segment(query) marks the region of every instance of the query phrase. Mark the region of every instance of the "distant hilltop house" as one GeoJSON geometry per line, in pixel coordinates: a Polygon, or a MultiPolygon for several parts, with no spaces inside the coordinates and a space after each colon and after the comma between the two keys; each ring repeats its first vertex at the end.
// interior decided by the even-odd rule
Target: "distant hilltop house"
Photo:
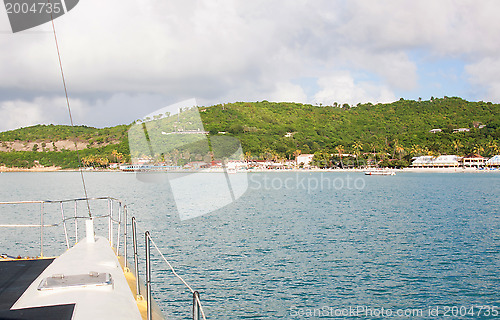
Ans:
{"type": "Polygon", "coordinates": [[[296,159],[297,164],[303,164],[304,167],[309,167],[312,160],[314,156],[314,154],[301,154],[297,156],[296,159]]]}
{"type": "Polygon", "coordinates": [[[168,133],[163,131],[161,132],[163,135],[180,134],[202,134],[207,135],[210,133],[207,131],[202,130],[199,128],[196,130],[183,130],[182,128],[178,128],[177,131],[169,132],[168,133]]]}
{"type": "MultiPolygon", "coordinates": [[[[468,128],[456,128],[458,129],[453,129],[453,133],[466,132],[470,132],[470,129],[468,128]]],[[[439,128],[437,128],[429,130],[429,133],[435,133],[442,132],[443,130],[439,128]]],[[[481,129],[486,127],[486,125],[477,125],[476,128],[481,129]]]]}

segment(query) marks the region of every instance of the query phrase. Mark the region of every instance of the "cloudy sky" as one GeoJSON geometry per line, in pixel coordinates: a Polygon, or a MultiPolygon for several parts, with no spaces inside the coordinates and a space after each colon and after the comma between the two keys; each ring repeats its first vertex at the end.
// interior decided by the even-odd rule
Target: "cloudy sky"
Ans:
{"type": "MultiPolygon", "coordinates": [[[[401,98],[410,99],[450,96],[459,96],[469,100],[500,102],[500,6],[497,0],[345,0],[252,0],[189,0],[177,1],[155,0],[82,0],[74,9],[55,21],[75,123],[101,127],[129,123],[155,110],[185,99],[196,98],[200,106],[239,101],[290,101],[328,105],[333,103],[388,102],[401,98]]],[[[41,123],[65,124],[69,123],[51,26],[47,24],[12,35],[6,10],[0,9],[0,131],[41,123]]]]}

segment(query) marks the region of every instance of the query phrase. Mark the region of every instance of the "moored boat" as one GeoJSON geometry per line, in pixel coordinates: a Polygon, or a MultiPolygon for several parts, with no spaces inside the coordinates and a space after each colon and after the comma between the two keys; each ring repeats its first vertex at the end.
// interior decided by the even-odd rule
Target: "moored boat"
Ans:
{"type": "Polygon", "coordinates": [[[384,175],[382,176],[389,175],[396,175],[395,171],[391,170],[374,170],[370,171],[365,171],[364,174],[367,175],[384,175]]]}

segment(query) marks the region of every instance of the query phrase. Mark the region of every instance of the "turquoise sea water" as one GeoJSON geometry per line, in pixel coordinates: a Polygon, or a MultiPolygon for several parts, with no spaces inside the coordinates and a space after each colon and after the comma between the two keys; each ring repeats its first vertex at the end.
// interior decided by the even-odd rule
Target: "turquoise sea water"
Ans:
{"type": "MultiPolygon", "coordinates": [[[[208,319],[500,319],[500,303],[500,173],[399,173],[395,176],[365,176],[361,173],[330,173],[288,172],[284,173],[250,173],[248,189],[244,195],[228,206],[197,218],[180,221],[168,182],[147,183],[139,181],[133,173],[85,173],[89,196],[112,196],[124,200],[129,206],[129,212],[137,217],[141,228],[150,230],[157,243],[177,270],[194,288],[199,289],[208,319]]],[[[0,200],[51,199],[82,197],[82,190],[79,173],[0,173],[0,200]]],[[[189,319],[191,295],[155,256],[156,271],[153,278],[156,298],[165,313],[175,319],[189,319]]],[[[3,235],[0,242],[4,249],[10,249],[12,244],[3,235]]]]}

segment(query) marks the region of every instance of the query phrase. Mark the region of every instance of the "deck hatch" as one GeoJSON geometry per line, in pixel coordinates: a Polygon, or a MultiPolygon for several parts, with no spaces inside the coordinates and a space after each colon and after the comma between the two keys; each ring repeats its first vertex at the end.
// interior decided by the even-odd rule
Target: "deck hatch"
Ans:
{"type": "Polygon", "coordinates": [[[50,277],[44,278],[38,287],[39,291],[59,289],[67,288],[84,287],[92,287],[113,286],[113,280],[110,273],[101,273],[92,271],[86,274],[67,275],[61,274],[55,274],[50,277]]]}

